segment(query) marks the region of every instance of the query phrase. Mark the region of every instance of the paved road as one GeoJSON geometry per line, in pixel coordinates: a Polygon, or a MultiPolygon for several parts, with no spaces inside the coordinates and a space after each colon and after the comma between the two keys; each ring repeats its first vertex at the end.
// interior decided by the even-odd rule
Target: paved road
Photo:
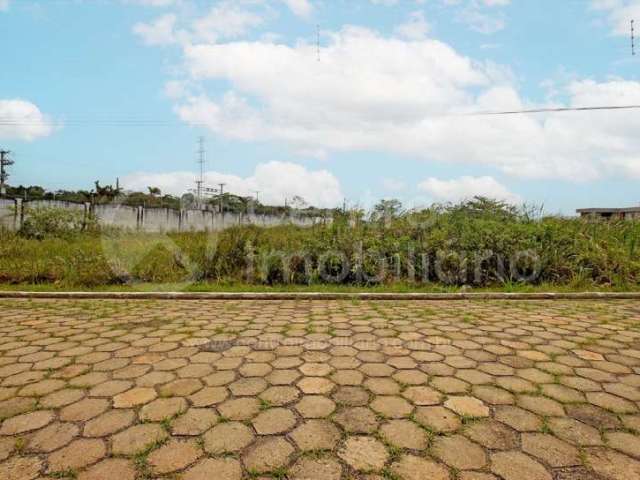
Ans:
{"type": "Polygon", "coordinates": [[[636,302],[462,302],[242,301],[50,301],[2,300],[0,308],[0,480],[74,478],[81,480],[132,480],[136,478],[177,478],[187,480],[229,480],[267,478],[318,480],[359,479],[446,480],[537,480],[640,479],[640,305],[636,302]]]}

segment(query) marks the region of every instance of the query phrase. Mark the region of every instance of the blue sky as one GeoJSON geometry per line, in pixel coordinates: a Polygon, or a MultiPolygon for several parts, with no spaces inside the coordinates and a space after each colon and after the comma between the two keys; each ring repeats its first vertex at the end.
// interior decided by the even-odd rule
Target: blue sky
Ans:
{"type": "Polygon", "coordinates": [[[640,173],[640,111],[550,114],[507,117],[472,116],[469,112],[549,106],[587,106],[640,104],[640,55],[631,57],[628,22],[635,17],[640,31],[640,0],[240,0],[232,1],[171,0],[0,0],[0,117],[13,124],[0,124],[0,145],[15,152],[10,183],[39,184],[52,188],[89,188],[95,179],[112,184],[117,176],[127,188],[143,189],[152,184],[176,195],[194,186],[197,137],[206,136],[208,183],[227,182],[231,191],[246,195],[258,190],[262,201],[279,203],[297,194],[318,205],[354,204],[368,206],[381,198],[398,197],[410,206],[485,194],[517,202],[544,204],[547,211],[570,213],[578,207],[638,205],[640,173]],[[316,25],[320,25],[320,62],[316,52],[316,25]]]}

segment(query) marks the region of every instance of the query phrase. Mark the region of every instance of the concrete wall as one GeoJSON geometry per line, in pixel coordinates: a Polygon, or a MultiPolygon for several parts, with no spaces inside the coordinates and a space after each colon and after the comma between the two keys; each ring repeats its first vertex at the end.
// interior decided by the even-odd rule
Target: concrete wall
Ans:
{"type": "Polygon", "coordinates": [[[147,208],[113,204],[95,205],[58,201],[48,201],[44,200],[23,202],[22,200],[0,199],[0,225],[11,230],[18,230],[24,217],[30,208],[52,207],[78,210],[89,216],[91,211],[98,219],[99,225],[150,232],[185,231],[215,231],[237,225],[245,225],[252,224],[267,227],[289,224],[308,226],[325,222],[325,218],[319,217],[307,217],[225,213],[221,214],[213,211],[203,210],[175,210],[167,208],[147,208]]]}

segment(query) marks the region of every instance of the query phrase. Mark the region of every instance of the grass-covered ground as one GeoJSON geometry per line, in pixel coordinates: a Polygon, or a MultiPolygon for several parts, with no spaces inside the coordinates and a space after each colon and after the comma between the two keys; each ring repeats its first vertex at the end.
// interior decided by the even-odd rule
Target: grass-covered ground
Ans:
{"type": "Polygon", "coordinates": [[[0,231],[0,289],[49,289],[236,291],[414,291],[429,292],[466,290],[481,291],[628,291],[640,288],[640,222],[593,222],[572,218],[546,217],[481,198],[463,204],[402,213],[392,209],[375,211],[365,219],[358,212],[336,217],[332,223],[306,228],[287,226],[264,228],[249,226],[236,227],[217,233],[150,234],[104,230],[93,224],[89,229],[72,219],[58,218],[53,211],[33,216],[22,232],[0,231]]]}

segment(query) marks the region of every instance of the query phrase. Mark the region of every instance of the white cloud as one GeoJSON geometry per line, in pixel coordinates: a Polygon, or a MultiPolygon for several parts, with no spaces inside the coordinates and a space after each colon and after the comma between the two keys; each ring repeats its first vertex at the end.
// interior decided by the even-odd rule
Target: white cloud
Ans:
{"type": "Polygon", "coordinates": [[[422,11],[415,11],[410,14],[408,21],[402,24],[398,25],[395,29],[396,34],[404,38],[411,40],[421,40],[427,37],[430,27],[422,11]]]}
{"type": "Polygon", "coordinates": [[[176,40],[174,29],[176,21],[176,16],[173,14],[169,14],[159,17],[150,23],[143,23],[141,22],[134,25],[133,32],[142,38],[143,42],[148,45],[166,45],[174,43],[176,40]]]}
{"type": "Polygon", "coordinates": [[[637,26],[640,22],[640,0],[591,0],[591,6],[594,10],[607,12],[608,17],[608,21],[611,26],[613,35],[627,36],[630,35],[630,21],[635,18],[637,26]]]}
{"type": "Polygon", "coordinates": [[[261,16],[251,11],[239,7],[232,2],[224,1],[212,7],[207,15],[193,22],[193,32],[197,39],[203,40],[209,42],[215,42],[221,39],[228,39],[240,37],[245,34],[252,28],[261,24],[263,20],[261,16]]]}
{"type": "Polygon", "coordinates": [[[427,193],[437,202],[456,202],[478,196],[483,196],[495,199],[506,201],[510,203],[521,203],[522,199],[517,195],[509,191],[509,189],[490,176],[474,177],[468,176],[464,176],[456,179],[444,180],[431,177],[418,184],[419,189],[427,193]]]}
{"type": "Polygon", "coordinates": [[[24,140],[29,141],[50,135],[54,129],[50,119],[40,111],[36,105],[30,102],[18,99],[4,100],[0,100],[0,139],[13,140],[24,140]]]}
{"type": "Polygon", "coordinates": [[[483,4],[489,7],[500,6],[506,6],[510,4],[511,0],[482,0],[483,4]]]}
{"type": "Polygon", "coordinates": [[[155,7],[166,7],[174,5],[180,2],[179,0],[122,0],[126,3],[138,4],[139,5],[155,7]]]}
{"type": "MultiPolygon", "coordinates": [[[[322,49],[320,62],[316,61],[315,44],[300,42],[290,45],[259,42],[234,42],[212,45],[189,45],[184,49],[186,73],[195,84],[210,79],[226,81],[231,87],[224,95],[214,97],[206,94],[184,97],[176,106],[176,113],[187,123],[203,125],[221,136],[246,141],[275,141],[288,145],[295,151],[315,152],[318,157],[336,151],[377,151],[451,164],[464,163],[493,167],[513,176],[533,178],[561,178],[577,181],[590,180],[609,175],[638,175],[640,160],[640,118],[635,111],[564,113],[537,115],[491,116],[469,116],[464,112],[508,110],[538,106],[521,97],[510,75],[499,65],[479,63],[461,55],[444,43],[430,39],[415,41],[384,37],[368,29],[350,27],[328,35],[329,41],[322,49]]],[[[561,88],[571,106],[640,103],[640,82],[613,80],[601,83],[573,80],[561,88]]]]}
{"type": "Polygon", "coordinates": [[[313,7],[312,3],[308,0],[282,0],[289,8],[294,14],[300,17],[305,18],[310,17],[313,12],[313,7]]]}
{"type": "Polygon", "coordinates": [[[168,98],[173,99],[178,99],[183,97],[187,94],[188,90],[188,86],[186,82],[177,80],[170,80],[165,83],[164,89],[164,93],[168,98]]]}
{"type": "Polygon", "coordinates": [[[488,14],[475,7],[468,7],[459,11],[457,15],[457,20],[467,25],[470,29],[482,34],[489,35],[504,29],[506,25],[504,19],[493,14],[488,14]]]}
{"type": "Polygon", "coordinates": [[[9,8],[9,0],[0,0],[0,11],[7,11],[9,8]]]}
{"type": "MultiPolygon", "coordinates": [[[[257,165],[253,174],[248,177],[243,177],[225,174],[213,171],[206,172],[205,179],[207,184],[214,185],[221,182],[227,184],[225,189],[232,193],[245,196],[254,196],[256,191],[260,191],[260,202],[267,204],[283,204],[286,197],[290,199],[294,196],[300,196],[312,205],[322,207],[333,207],[339,204],[344,197],[338,179],[331,173],[325,170],[310,171],[303,166],[294,163],[274,161],[257,165]]],[[[180,195],[194,187],[195,173],[186,171],[177,172],[159,173],[140,172],[129,175],[122,179],[122,184],[126,189],[141,190],[146,190],[148,186],[157,186],[165,193],[180,195]]]]}

